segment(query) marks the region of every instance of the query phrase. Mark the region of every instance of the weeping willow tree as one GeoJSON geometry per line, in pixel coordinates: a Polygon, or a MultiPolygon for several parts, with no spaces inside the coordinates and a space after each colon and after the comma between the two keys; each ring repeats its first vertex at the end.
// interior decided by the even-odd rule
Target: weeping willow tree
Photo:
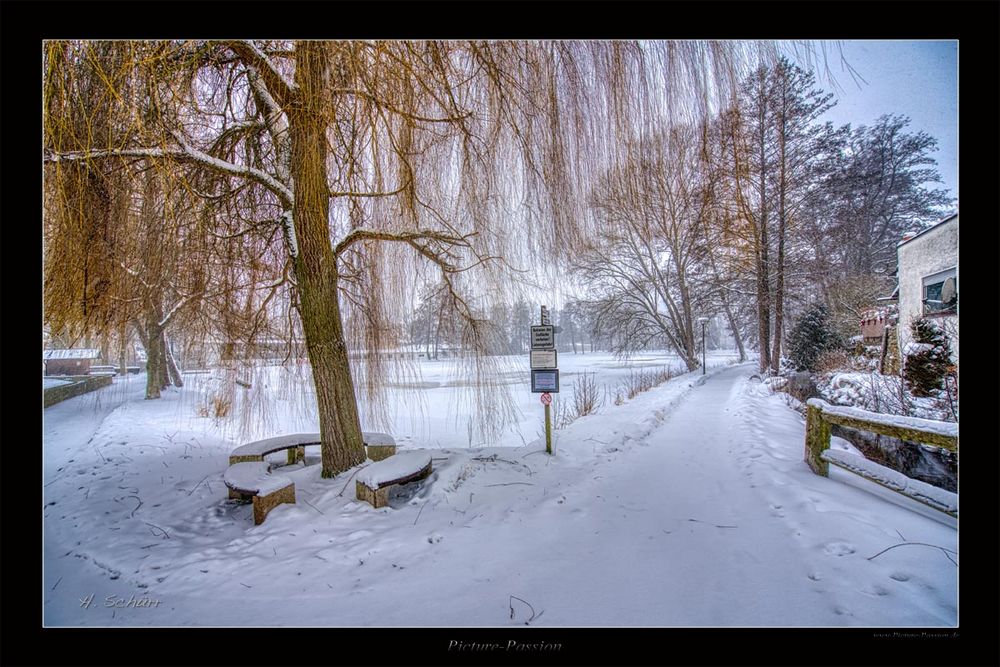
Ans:
{"type": "MultiPolygon", "coordinates": [[[[46,160],[50,173],[111,162],[134,170],[139,163],[165,170],[196,212],[218,244],[211,257],[231,255],[244,279],[240,287],[215,288],[268,319],[278,303],[288,303],[295,315],[285,334],[300,328],[315,384],[322,443],[322,474],[330,477],[364,460],[358,398],[378,402],[391,362],[382,352],[398,344],[414,284],[434,272],[447,294],[446,304],[468,357],[469,371],[487,424],[499,425],[506,414],[495,392],[486,351],[496,346],[486,314],[491,301],[511,296],[513,271],[534,267],[542,257],[557,260],[580,249],[589,234],[584,194],[605,165],[625,159],[631,135],[676,116],[705,114],[715,100],[730,93],[751,57],[774,57],[775,45],[732,42],[602,42],[222,41],[216,42],[112,42],[100,58],[83,58],[89,44],[48,43],[46,62],[51,81],[73,80],[85,66],[98,72],[85,108],[119,119],[102,131],[64,137],[72,123],[58,103],[57,85],[46,86],[46,160]],[[124,94],[132,87],[143,90],[139,100],[124,94]]],[[[215,318],[225,336],[249,336],[247,331],[215,318]]],[[[46,241],[52,244],[67,226],[57,221],[46,241]]],[[[214,283],[235,278],[221,270],[214,283]]],[[[67,193],[57,175],[53,189],[67,193]]]]}

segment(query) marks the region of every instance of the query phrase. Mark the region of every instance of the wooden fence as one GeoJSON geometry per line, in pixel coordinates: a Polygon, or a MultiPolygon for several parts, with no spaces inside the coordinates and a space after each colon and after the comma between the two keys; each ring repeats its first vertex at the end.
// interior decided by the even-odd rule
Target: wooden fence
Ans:
{"type": "MultiPolygon", "coordinates": [[[[830,450],[832,424],[939,447],[958,453],[958,424],[875,413],[855,408],[831,405],[823,400],[813,398],[807,402],[807,417],[805,447],[805,460],[814,473],[828,477],[831,463],[895,491],[950,514],[956,514],[952,507],[946,507],[927,494],[910,492],[905,483],[901,484],[885,477],[871,474],[867,466],[854,464],[847,457],[835,456],[830,450]]],[[[897,477],[906,478],[896,472],[897,477]]]]}

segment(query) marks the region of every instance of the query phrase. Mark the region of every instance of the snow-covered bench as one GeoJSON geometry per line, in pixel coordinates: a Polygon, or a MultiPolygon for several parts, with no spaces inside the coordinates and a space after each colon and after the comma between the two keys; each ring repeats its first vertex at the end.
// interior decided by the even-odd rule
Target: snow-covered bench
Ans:
{"type": "Polygon", "coordinates": [[[356,499],[369,503],[376,508],[387,506],[390,487],[399,484],[403,484],[425,478],[432,472],[430,452],[411,451],[394,455],[366,467],[359,472],[356,481],[356,499]]]}
{"type": "Polygon", "coordinates": [[[284,503],[295,504],[295,493],[294,484],[291,479],[283,475],[271,474],[269,464],[262,461],[238,462],[231,465],[224,474],[224,481],[228,488],[230,499],[241,499],[252,497],[254,521],[255,525],[261,524],[268,513],[278,505],[284,503]]]}
{"type": "MultiPolygon", "coordinates": [[[[292,464],[303,459],[305,445],[320,445],[320,433],[302,433],[279,436],[249,443],[236,448],[231,453],[229,460],[230,464],[245,462],[258,462],[263,461],[266,455],[288,449],[288,463],[292,464]]],[[[375,461],[383,459],[395,454],[396,448],[395,441],[391,435],[373,432],[367,433],[363,432],[362,436],[368,457],[375,461]]]]}

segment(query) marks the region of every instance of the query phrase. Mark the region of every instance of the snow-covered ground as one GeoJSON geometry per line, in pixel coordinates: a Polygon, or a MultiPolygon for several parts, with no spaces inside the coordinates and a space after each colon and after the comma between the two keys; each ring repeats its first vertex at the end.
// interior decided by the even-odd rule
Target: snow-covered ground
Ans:
{"type": "MultiPolygon", "coordinates": [[[[170,389],[160,401],[143,401],[145,377],[117,378],[113,386],[55,405],[44,412],[44,621],[46,625],[524,626],[934,626],[957,626],[957,533],[955,520],[836,468],[827,479],[813,475],[802,461],[804,425],[800,416],[753,378],[752,365],[733,366],[721,355],[709,360],[710,372],[685,374],[619,405],[608,400],[599,411],[555,432],[555,455],[548,457],[539,438],[541,408],[521,377],[509,376],[524,417],[497,446],[470,448],[464,410],[443,361],[422,367],[423,408],[398,409],[391,422],[401,450],[430,450],[435,471],[428,479],[393,492],[390,508],[375,509],[354,499],[354,470],[323,481],[317,464],[281,468],[296,484],[297,504],[276,507],[261,526],[253,526],[249,506],[229,502],[222,480],[230,450],[243,441],[231,421],[196,416],[211,379],[191,375],[184,390],[170,389]]],[[[291,392],[255,380],[253,391],[274,391],[268,423],[257,425],[259,437],[317,429],[291,392]]],[[[612,387],[630,372],[605,355],[560,355],[564,391],[573,381],[569,374],[591,370],[612,387]]],[[[306,464],[315,464],[319,453],[309,449],[306,464]]],[[[640,361],[661,366],[670,359],[640,361]]]]}

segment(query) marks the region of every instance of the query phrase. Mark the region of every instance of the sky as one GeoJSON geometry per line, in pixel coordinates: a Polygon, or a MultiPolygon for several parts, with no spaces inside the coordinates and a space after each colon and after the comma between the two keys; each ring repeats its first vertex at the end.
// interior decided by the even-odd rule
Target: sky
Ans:
{"type": "Polygon", "coordinates": [[[819,87],[834,93],[838,103],[822,117],[836,125],[870,125],[882,114],[901,114],[911,118],[909,132],[923,131],[938,140],[938,150],[931,155],[937,160],[943,184],[939,186],[948,189],[952,198],[958,198],[958,42],[954,40],[846,40],[840,43],[844,58],[862,79],[856,82],[842,64],[836,51],[828,49],[830,70],[838,84],[835,88],[821,72],[817,77],[819,87]]]}

